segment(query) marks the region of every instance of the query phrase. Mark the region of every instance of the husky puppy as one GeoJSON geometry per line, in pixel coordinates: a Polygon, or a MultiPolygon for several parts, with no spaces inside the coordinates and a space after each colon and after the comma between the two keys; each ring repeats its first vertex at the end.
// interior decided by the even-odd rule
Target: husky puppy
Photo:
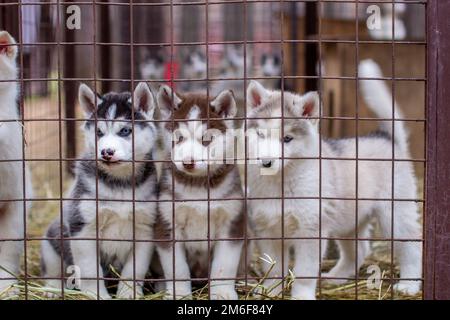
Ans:
{"type": "MultiPolygon", "coordinates": [[[[260,72],[263,77],[281,77],[281,59],[279,55],[275,54],[264,54],[261,56],[260,67],[260,72]]],[[[264,79],[261,83],[265,88],[273,90],[276,89],[281,89],[281,79],[264,79]]]]}
{"type": "Polygon", "coordinates": [[[157,248],[166,280],[166,290],[170,298],[190,297],[192,293],[190,278],[211,278],[210,294],[212,299],[237,299],[237,294],[234,287],[235,281],[231,279],[236,277],[243,243],[241,239],[244,234],[244,202],[240,199],[243,195],[238,170],[234,163],[234,157],[225,159],[233,150],[233,144],[226,140],[227,133],[233,128],[233,118],[236,113],[236,105],[232,91],[223,91],[215,99],[208,101],[205,95],[195,94],[180,95],[167,86],[162,85],[157,96],[157,102],[164,119],[169,119],[161,128],[168,156],[173,160],[165,164],[160,182],[160,191],[157,220],[155,224],[155,238],[160,240],[157,244],[157,248]],[[201,121],[207,118],[209,112],[209,121],[201,121]],[[208,205],[208,188],[210,201],[208,205]],[[210,266],[208,259],[212,257],[210,266]],[[234,240],[219,240],[230,238],[234,240]],[[174,284],[173,279],[179,279],[174,284]],[[172,241],[174,235],[176,242],[172,241]]]}
{"type": "MultiPolygon", "coordinates": [[[[182,66],[182,79],[205,79],[207,75],[207,64],[205,55],[199,51],[194,51],[189,53],[185,56],[183,65],[182,66]]],[[[183,90],[187,92],[197,91],[201,91],[206,92],[206,82],[202,81],[191,81],[183,84],[183,90]]]]}
{"type": "MultiPolygon", "coordinates": [[[[118,287],[117,298],[132,298],[134,294],[133,278],[144,279],[149,266],[154,244],[147,242],[153,239],[153,226],[156,209],[156,202],[144,202],[156,200],[156,170],[152,161],[157,132],[156,127],[152,122],[155,106],[154,99],[146,83],[139,83],[134,92],[133,103],[130,93],[110,93],[96,98],[94,92],[83,83],[79,89],[79,99],[87,120],[83,128],[86,142],[86,150],[81,161],[76,164],[75,181],[69,194],[74,200],[69,200],[64,203],[63,212],[64,218],[62,222],[58,219],[49,227],[46,236],[51,239],[43,242],[42,249],[42,269],[44,276],[55,278],[61,277],[61,258],[65,268],[73,265],[79,268],[81,280],[80,289],[85,292],[96,294],[105,299],[111,298],[102,279],[99,283],[99,290],[97,294],[97,280],[84,279],[102,277],[108,266],[111,265],[122,274],[118,287]],[[98,232],[98,238],[109,239],[104,241],[86,240],[86,238],[95,238],[98,232]],[[71,240],[61,241],[61,234],[71,240]],[[136,122],[131,125],[132,113],[136,122]],[[140,201],[133,204],[133,188],[135,200],[140,201]],[[133,177],[133,151],[135,163],[133,177]],[[98,190],[96,190],[96,177],[98,177],[98,190]],[[127,240],[115,242],[110,239],[127,240]],[[93,201],[98,196],[98,205],[93,201]],[[144,241],[133,242],[133,238],[144,241]],[[97,257],[97,245],[100,251],[97,257]],[[94,127],[97,118],[97,128],[94,127]],[[94,160],[97,155],[98,163],[94,160]]],[[[136,295],[140,297],[143,293],[141,282],[136,282],[136,295]]],[[[55,287],[61,287],[61,280],[48,280],[48,284],[55,287]]]]}
{"type": "MultiPolygon", "coordinates": [[[[0,157],[0,199],[0,238],[9,239],[24,238],[24,201],[10,201],[16,199],[31,198],[32,194],[30,175],[26,168],[24,172],[22,161],[17,161],[25,157],[22,151],[23,141],[22,126],[20,122],[16,99],[18,95],[16,58],[17,54],[16,42],[7,31],[0,31],[0,157]],[[24,173],[26,190],[24,195],[23,185],[24,180],[24,173]]],[[[23,241],[2,241],[0,243],[0,294],[9,287],[16,282],[16,277],[19,271],[20,258],[23,248],[23,241]]],[[[26,202],[26,213],[30,208],[30,202],[26,202]]]]}
{"type": "MultiPolygon", "coordinates": [[[[282,237],[282,216],[284,220],[284,236],[303,238],[296,240],[284,239],[284,275],[288,275],[289,251],[294,251],[294,263],[293,272],[297,278],[292,287],[292,299],[315,299],[316,283],[320,270],[319,237],[355,237],[356,205],[354,198],[379,200],[359,200],[357,205],[358,213],[358,237],[364,237],[371,217],[377,218],[384,237],[398,239],[421,239],[418,205],[413,201],[404,201],[418,196],[412,163],[398,160],[394,166],[394,200],[393,213],[391,209],[391,201],[382,200],[391,198],[392,161],[366,160],[369,159],[392,159],[392,143],[395,143],[395,158],[405,159],[410,157],[406,130],[403,123],[398,120],[392,132],[392,122],[383,123],[379,132],[363,137],[358,137],[358,157],[366,159],[357,162],[347,158],[356,158],[356,138],[320,141],[318,119],[320,106],[318,93],[310,92],[302,95],[286,92],[281,97],[281,91],[269,91],[256,81],[251,81],[248,90],[248,128],[255,132],[248,146],[257,145],[257,165],[249,165],[249,195],[263,200],[249,200],[251,219],[257,238],[282,237]],[[263,199],[282,196],[282,181],[284,181],[284,196],[292,199],[285,200],[283,214],[281,200],[263,199]],[[346,160],[322,160],[319,167],[320,148],[322,157],[342,157],[346,160]],[[273,119],[282,115],[282,103],[284,107],[284,116],[298,119],[273,119]],[[356,191],[356,164],[358,175],[358,188],[356,191]],[[391,226],[391,214],[395,216],[395,224],[391,226]],[[281,160],[283,147],[284,151],[283,171],[281,160]],[[351,200],[333,200],[333,198],[347,198],[351,200]],[[319,195],[323,197],[319,208],[319,195]]],[[[416,279],[422,277],[422,242],[395,241],[394,250],[400,269],[400,276],[405,279],[416,279]]],[[[364,257],[367,253],[366,241],[339,240],[340,258],[335,267],[323,277],[338,278],[348,278],[355,274],[356,245],[358,245],[358,255],[364,257]]],[[[370,108],[379,118],[392,118],[392,98],[384,83],[362,79],[361,88],[370,108]]],[[[260,240],[258,244],[262,252],[269,255],[277,262],[269,276],[279,278],[266,280],[263,286],[270,287],[279,282],[282,274],[282,248],[280,240],[260,240]]],[[[400,280],[394,288],[414,295],[421,289],[420,281],[400,280]]],[[[364,77],[375,77],[379,71],[378,66],[369,60],[360,65],[360,74],[364,77]]],[[[322,240],[322,256],[326,250],[326,241],[322,240]]],[[[395,118],[401,118],[400,111],[395,107],[395,118]]],[[[364,260],[358,256],[358,268],[364,260]]],[[[269,271],[266,263],[264,271],[269,271]]]]}
{"type": "MultiPolygon", "coordinates": [[[[147,53],[142,60],[139,66],[140,71],[142,79],[147,80],[156,81],[154,80],[160,81],[164,79],[165,67],[165,61],[163,53],[160,51],[152,54],[151,53],[147,53]]],[[[153,94],[156,92],[158,88],[155,82],[151,82],[150,85],[153,94]]]]}
{"type": "MultiPolygon", "coordinates": [[[[244,56],[244,51],[243,47],[232,46],[228,46],[224,53],[221,70],[219,74],[219,78],[224,79],[231,78],[229,79],[243,78],[246,70],[247,77],[251,77],[251,70],[253,61],[252,58],[252,52],[249,48],[244,56]]],[[[215,81],[211,86],[211,94],[216,95],[225,90],[232,90],[235,95],[238,102],[241,100],[243,101],[245,96],[244,80],[221,80],[219,81],[215,81]]],[[[239,102],[238,104],[238,110],[239,108],[239,102]]]]}

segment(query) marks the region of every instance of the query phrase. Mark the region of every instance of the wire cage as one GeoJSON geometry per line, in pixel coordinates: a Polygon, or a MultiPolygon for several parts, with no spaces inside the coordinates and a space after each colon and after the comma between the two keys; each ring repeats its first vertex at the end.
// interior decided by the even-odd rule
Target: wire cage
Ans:
{"type": "MultiPolygon", "coordinates": [[[[58,1],[0,1],[0,30],[6,30],[16,42],[0,33],[0,54],[7,56],[9,48],[17,48],[17,78],[0,75],[0,92],[6,96],[6,85],[17,87],[18,116],[4,116],[0,109],[0,126],[20,123],[20,150],[13,157],[0,146],[0,178],[15,166],[18,190],[15,195],[4,182],[0,187],[0,220],[15,215],[14,225],[0,228],[0,297],[11,299],[102,299],[106,298],[157,299],[170,298],[225,299],[415,299],[448,297],[448,271],[445,267],[447,221],[445,215],[446,176],[449,172],[446,142],[446,91],[437,89],[445,77],[438,64],[449,65],[443,57],[448,38],[437,41],[450,7],[447,3],[428,0],[393,1],[337,0],[210,0],[58,1]],[[194,150],[215,145],[216,138],[184,138],[176,129],[193,130],[189,125],[216,129],[223,137],[228,130],[240,131],[230,163],[218,165],[210,159],[175,159],[175,154],[187,140],[194,150]],[[255,145],[272,154],[269,166],[279,163],[273,179],[256,173],[267,167],[266,155],[249,155],[255,145]],[[259,146],[269,123],[277,127],[276,145],[259,146]],[[310,147],[307,143],[290,147],[312,135],[317,140],[317,153],[302,151],[310,147]],[[294,170],[305,163],[312,163],[308,178],[294,170]],[[388,105],[381,117],[369,99],[388,105]],[[371,75],[363,72],[362,61],[379,71],[371,75]],[[408,219],[417,220],[417,232],[401,233],[413,224],[408,219]],[[291,110],[297,101],[305,106],[301,113],[291,110]],[[363,90],[381,90],[368,99],[363,90]],[[256,141],[246,137],[248,130],[256,131],[256,141]],[[317,101],[308,104],[314,95],[305,94],[317,90],[317,101]],[[273,102],[269,107],[260,106],[265,98],[273,102]],[[338,223],[351,220],[350,228],[338,223]],[[299,232],[308,224],[309,232],[299,232]],[[107,176],[116,169],[118,176],[107,176]]],[[[1,131],[0,143],[11,140],[7,132],[1,131]]]]}

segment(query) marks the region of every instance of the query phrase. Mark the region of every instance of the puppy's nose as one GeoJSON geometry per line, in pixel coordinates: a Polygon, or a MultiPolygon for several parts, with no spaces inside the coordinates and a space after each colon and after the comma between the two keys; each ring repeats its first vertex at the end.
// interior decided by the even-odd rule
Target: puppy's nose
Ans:
{"type": "Polygon", "coordinates": [[[186,158],[182,160],[183,167],[188,170],[193,170],[195,168],[195,164],[193,160],[194,159],[188,158],[186,158]]]}
{"type": "Polygon", "coordinates": [[[108,148],[107,149],[103,149],[101,152],[101,155],[103,159],[108,161],[111,160],[114,155],[115,151],[115,150],[108,148]]]}
{"type": "Polygon", "coordinates": [[[273,160],[262,160],[262,163],[263,167],[268,168],[270,168],[271,167],[273,162],[271,161],[273,160]]]}

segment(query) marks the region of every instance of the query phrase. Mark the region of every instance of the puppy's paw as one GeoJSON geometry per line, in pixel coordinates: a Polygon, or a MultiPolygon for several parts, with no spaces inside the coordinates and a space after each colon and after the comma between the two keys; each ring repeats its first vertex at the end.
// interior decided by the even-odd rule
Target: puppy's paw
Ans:
{"type": "Polygon", "coordinates": [[[62,297],[62,293],[61,292],[59,293],[47,291],[46,290],[43,294],[43,297],[47,299],[53,300],[60,299],[62,297]]]}
{"type": "Polygon", "coordinates": [[[143,290],[141,285],[137,283],[135,287],[136,291],[134,296],[134,287],[133,282],[122,282],[124,281],[120,282],[118,286],[117,295],[116,295],[118,299],[135,299],[133,298],[139,299],[143,297],[143,290]]]}
{"type": "Polygon", "coordinates": [[[20,293],[20,289],[13,286],[18,282],[14,280],[1,280],[0,283],[0,299],[4,299],[10,297],[18,296],[20,293]]]}
{"type": "Polygon", "coordinates": [[[269,298],[273,298],[280,297],[282,293],[282,286],[281,282],[273,280],[267,280],[262,284],[257,286],[253,291],[253,295],[257,298],[262,299],[269,298]]]}
{"type": "Polygon", "coordinates": [[[17,53],[17,48],[16,43],[13,37],[6,31],[0,31],[0,55],[5,54],[8,58],[13,59],[16,57],[17,53]]]}
{"type": "Polygon", "coordinates": [[[192,294],[191,292],[179,293],[178,292],[176,293],[178,294],[174,295],[173,291],[166,291],[164,298],[166,300],[191,300],[193,299],[192,294]]]}
{"type": "Polygon", "coordinates": [[[61,280],[51,279],[47,280],[46,280],[44,285],[42,289],[43,289],[43,297],[47,299],[61,299],[62,295],[63,292],[62,287],[63,284],[61,280]]]}
{"type": "Polygon", "coordinates": [[[215,287],[211,287],[210,293],[211,299],[212,300],[238,300],[238,295],[236,291],[233,286],[217,286],[215,287]]]}
{"type": "Polygon", "coordinates": [[[94,300],[100,299],[101,300],[111,300],[112,298],[112,296],[108,293],[106,289],[102,290],[101,288],[98,296],[96,290],[82,290],[83,293],[89,297],[94,300]]]}
{"type": "Polygon", "coordinates": [[[421,292],[421,285],[420,281],[412,281],[402,280],[400,281],[394,285],[394,290],[409,295],[415,295],[421,292]]]}
{"type": "Polygon", "coordinates": [[[350,276],[346,275],[344,275],[332,272],[327,272],[329,273],[324,273],[320,276],[322,277],[321,281],[323,281],[329,284],[336,285],[340,285],[344,284],[350,280],[346,279],[337,279],[338,278],[350,278],[350,276]],[[336,278],[335,279],[331,279],[334,278],[336,278]]]}
{"type": "Polygon", "coordinates": [[[190,284],[178,283],[175,287],[175,295],[174,292],[174,288],[172,283],[168,283],[166,289],[166,291],[164,299],[169,300],[174,300],[172,299],[181,300],[191,300],[192,298],[192,292],[190,284]]]}
{"type": "Polygon", "coordinates": [[[100,300],[111,300],[113,299],[111,295],[107,292],[101,292],[99,296],[100,300]]]}
{"type": "Polygon", "coordinates": [[[291,296],[291,300],[316,300],[316,298],[315,294],[306,292],[301,292],[303,293],[294,294],[294,292],[291,296]]]}
{"type": "Polygon", "coordinates": [[[291,300],[316,300],[316,298],[315,285],[306,285],[298,284],[294,283],[294,284],[291,291],[291,300]]]}

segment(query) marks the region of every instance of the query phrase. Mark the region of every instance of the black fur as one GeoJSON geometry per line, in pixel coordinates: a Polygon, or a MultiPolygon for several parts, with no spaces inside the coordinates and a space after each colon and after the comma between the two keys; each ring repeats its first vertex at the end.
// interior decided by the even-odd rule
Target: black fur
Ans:
{"type": "MultiPolygon", "coordinates": [[[[51,245],[57,253],[59,255],[63,258],[65,265],[73,265],[73,257],[70,248],[69,240],[61,240],[61,233],[64,238],[69,238],[70,234],[68,228],[64,223],[61,231],[61,224],[59,220],[55,220],[50,226],[48,230],[46,235],[49,239],[51,245]]],[[[43,262],[42,264],[45,271],[45,266],[43,262]]]]}
{"type": "Polygon", "coordinates": [[[384,139],[388,141],[392,141],[392,137],[389,132],[384,131],[380,130],[377,130],[367,135],[366,137],[375,138],[379,138],[384,139]]]}
{"type": "Polygon", "coordinates": [[[79,201],[74,201],[71,205],[70,210],[70,214],[68,220],[70,234],[73,235],[79,232],[84,228],[85,222],[83,218],[79,209],[79,201]]]}
{"type": "Polygon", "coordinates": [[[132,120],[134,115],[135,125],[142,127],[149,126],[149,123],[142,120],[147,120],[140,111],[136,111],[130,103],[131,93],[127,92],[119,93],[111,92],[100,97],[101,101],[102,101],[97,108],[97,112],[92,114],[89,120],[87,120],[85,125],[87,130],[94,125],[95,119],[100,120],[106,119],[109,110],[112,105],[116,104],[116,113],[115,118],[122,118],[126,120],[132,120]]]}
{"type": "MultiPolygon", "coordinates": [[[[358,137],[358,139],[367,138],[383,139],[389,141],[391,143],[392,139],[391,135],[387,132],[379,130],[377,130],[367,135],[358,137]]],[[[357,139],[354,137],[350,137],[352,138],[331,139],[326,139],[325,142],[326,143],[330,146],[332,150],[336,152],[336,154],[340,154],[341,149],[340,145],[341,141],[344,141],[350,139],[357,139]]]]}

